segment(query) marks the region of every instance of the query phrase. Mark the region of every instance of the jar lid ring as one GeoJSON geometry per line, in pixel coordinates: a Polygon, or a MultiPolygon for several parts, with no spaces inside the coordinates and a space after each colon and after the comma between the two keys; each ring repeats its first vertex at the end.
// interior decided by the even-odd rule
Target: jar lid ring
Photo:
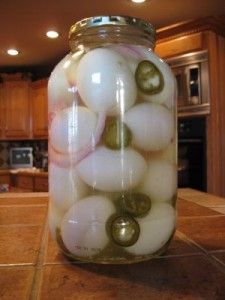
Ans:
{"type": "Polygon", "coordinates": [[[125,25],[130,25],[135,27],[141,31],[143,31],[146,33],[150,34],[154,41],[155,39],[155,29],[152,25],[152,24],[144,20],[135,17],[125,16],[93,16],[95,17],[86,18],[79,21],[72,25],[69,32],[69,40],[80,33],[87,28],[94,27],[112,25],[124,26],[125,25]]]}

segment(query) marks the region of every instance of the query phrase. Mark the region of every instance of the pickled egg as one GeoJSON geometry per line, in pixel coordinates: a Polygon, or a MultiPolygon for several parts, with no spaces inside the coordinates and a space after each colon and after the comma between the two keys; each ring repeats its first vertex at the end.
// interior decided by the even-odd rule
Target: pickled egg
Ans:
{"type": "Polygon", "coordinates": [[[96,127],[98,118],[96,114],[83,106],[72,106],[62,110],[56,114],[52,121],[49,134],[51,144],[53,148],[59,152],[64,153],[70,153],[77,152],[87,145],[91,138],[96,127]]]}
{"type": "Polygon", "coordinates": [[[107,244],[109,240],[106,230],[106,222],[111,215],[115,212],[115,208],[113,204],[110,200],[105,197],[99,196],[89,196],[75,203],[64,216],[61,225],[61,233],[63,242],[66,248],[73,254],[79,257],[90,257],[94,256],[104,249],[107,244]]]}
{"type": "Polygon", "coordinates": [[[59,103],[64,102],[65,105],[70,105],[74,102],[78,102],[78,96],[76,90],[73,86],[75,85],[76,71],[78,61],[73,58],[71,54],[68,54],[58,63],[52,72],[49,79],[48,84],[49,111],[55,111],[59,103]]]}
{"type": "Polygon", "coordinates": [[[61,168],[53,164],[49,164],[49,192],[51,200],[54,206],[61,210],[61,211],[65,212],[77,201],[81,199],[88,194],[88,188],[86,184],[80,179],[75,168],[71,168],[65,169],[66,168],[61,168]]]}
{"type": "Polygon", "coordinates": [[[138,239],[136,243],[130,247],[126,247],[127,251],[135,255],[146,255],[153,254],[165,245],[172,235],[175,228],[176,216],[174,208],[170,204],[166,203],[153,203],[151,209],[149,213],[146,217],[142,218],[137,218],[136,220],[140,227],[140,234],[138,239]]]}
{"type": "Polygon", "coordinates": [[[139,188],[139,191],[143,193],[148,195],[152,201],[163,202],[170,201],[176,192],[177,184],[177,172],[175,164],[165,160],[150,160],[148,164],[148,169],[146,175],[139,188]]]}
{"type": "Polygon", "coordinates": [[[117,52],[124,57],[124,58],[128,64],[128,65],[134,75],[138,64],[138,61],[140,61],[140,56],[131,49],[129,45],[120,44],[116,44],[114,45],[109,46],[109,49],[112,49],[117,52]]]}
{"type": "Polygon", "coordinates": [[[145,174],[146,168],[146,163],[143,157],[136,151],[132,149],[127,148],[120,151],[112,150],[102,146],[99,147],[92,153],[80,162],[77,166],[77,170],[79,175],[83,181],[92,187],[99,190],[111,192],[122,191],[133,188],[138,185],[143,178],[145,174]]]}
{"type": "Polygon", "coordinates": [[[162,150],[158,151],[153,151],[149,153],[149,158],[150,156],[151,160],[153,159],[166,160],[174,164],[175,162],[176,164],[176,146],[174,141],[167,146],[167,147],[162,150]]]}
{"type": "Polygon", "coordinates": [[[77,85],[78,91],[82,99],[90,109],[96,112],[104,111],[111,115],[122,113],[134,104],[136,98],[137,92],[135,81],[134,77],[124,58],[118,53],[110,49],[98,48],[90,51],[81,58],[77,68],[77,85]]]}
{"type": "Polygon", "coordinates": [[[142,103],[132,107],[132,108],[125,113],[123,122],[124,121],[131,130],[132,134],[132,140],[134,145],[139,148],[146,151],[156,151],[161,150],[168,146],[172,139],[174,134],[174,123],[172,113],[165,107],[161,105],[154,103],[142,103]]]}

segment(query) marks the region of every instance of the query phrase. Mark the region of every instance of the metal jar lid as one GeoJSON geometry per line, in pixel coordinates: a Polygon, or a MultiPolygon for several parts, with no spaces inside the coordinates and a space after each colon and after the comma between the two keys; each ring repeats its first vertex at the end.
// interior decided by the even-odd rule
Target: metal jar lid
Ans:
{"type": "Polygon", "coordinates": [[[137,29],[150,35],[153,41],[155,41],[155,37],[156,33],[154,28],[150,23],[138,18],[127,16],[96,16],[94,17],[86,18],[79,21],[72,25],[69,32],[69,40],[73,39],[75,36],[81,34],[83,30],[86,30],[87,28],[112,25],[116,25],[120,26],[129,25],[134,27],[137,29]]]}

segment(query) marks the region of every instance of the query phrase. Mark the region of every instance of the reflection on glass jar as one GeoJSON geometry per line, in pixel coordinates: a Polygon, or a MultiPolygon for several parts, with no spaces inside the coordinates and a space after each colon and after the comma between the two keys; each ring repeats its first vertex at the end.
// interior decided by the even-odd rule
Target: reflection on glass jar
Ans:
{"type": "Polygon", "coordinates": [[[149,259],[165,251],[175,230],[176,216],[175,206],[177,186],[176,153],[176,90],[175,81],[169,66],[152,51],[155,41],[155,32],[152,26],[142,20],[130,17],[111,17],[103,16],[82,20],[71,27],[70,34],[71,51],[55,68],[50,77],[48,86],[49,104],[49,154],[50,210],[49,219],[51,232],[63,252],[71,258],[100,263],[131,263],[149,259]]]}

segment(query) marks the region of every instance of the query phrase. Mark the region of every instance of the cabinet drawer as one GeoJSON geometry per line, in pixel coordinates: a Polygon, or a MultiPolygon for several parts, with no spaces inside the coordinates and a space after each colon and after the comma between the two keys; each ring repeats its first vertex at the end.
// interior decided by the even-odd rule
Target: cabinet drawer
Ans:
{"type": "Polygon", "coordinates": [[[10,184],[10,175],[0,175],[0,184],[10,184]]]}
{"type": "Polygon", "coordinates": [[[34,190],[38,192],[48,192],[48,177],[35,177],[34,180],[34,190]]]}
{"type": "Polygon", "coordinates": [[[17,178],[17,182],[16,186],[22,188],[26,189],[33,190],[33,177],[29,176],[24,176],[18,175],[17,178]]]}

